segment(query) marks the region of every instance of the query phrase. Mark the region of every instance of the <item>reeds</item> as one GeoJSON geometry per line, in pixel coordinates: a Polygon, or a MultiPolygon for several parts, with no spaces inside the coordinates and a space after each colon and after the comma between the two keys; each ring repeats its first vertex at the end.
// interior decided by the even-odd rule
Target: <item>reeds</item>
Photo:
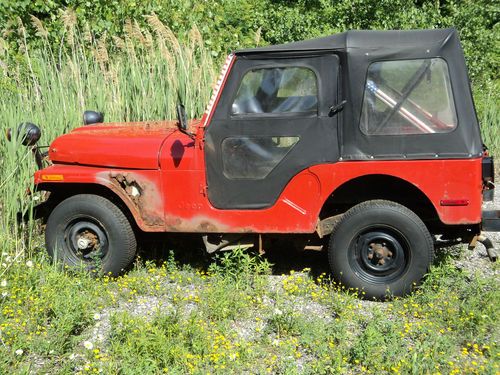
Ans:
{"type": "MultiPolygon", "coordinates": [[[[195,25],[189,33],[179,38],[153,14],[147,19],[151,29],[141,29],[137,23],[128,21],[124,26],[124,38],[109,37],[105,34],[96,39],[84,24],[78,28],[75,14],[68,10],[60,16],[66,30],[57,47],[49,42],[49,34],[40,20],[33,16],[32,22],[39,39],[39,48],[32,50],[24,40],[18,51],[8,50],[0,38],[0,150],[0,224],[2,231],[17,232],[16,213],[20,211],[29,212],[33,204],[25,193],[30,186],[35,167],[30,151],[17,140],[8,143],[3,135],[8,128],[16,129],[19,123],[25,121],[34,122],[42,128],[42,137],[38,145],[47,145],[56,137],[82,124],[83,110],[90,109],[104,111],[106,121],[131,121],[171,119],[176,117],[175,109],[179,98],[184,102],[189,118],[200,117],[210,99],[211,88],[216,79],[215,61],[206,47],[195,25]]],[[[20,32],[24,34],[24,25],[20,25],[20,32]]]]}

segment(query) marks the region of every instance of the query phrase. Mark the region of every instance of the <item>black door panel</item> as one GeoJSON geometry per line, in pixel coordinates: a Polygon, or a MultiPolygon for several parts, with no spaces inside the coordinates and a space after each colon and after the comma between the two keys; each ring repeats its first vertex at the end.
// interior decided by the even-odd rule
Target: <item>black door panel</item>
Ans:
{"type": "Polygon", "coordinates": [[[299,59],[253,60],[238,59],[233,68],[211,122],[206,130],[205,146],[207,171],[208,197],[215,207],[223,209],[252,209],[272,206],[288,183],[300,171],[314,164],[337,161],[339,157],[337,130],[337,117],[328,117],[328,111],[332,104],[337,102],[338,60],[334,54],[299,59]],[[303,74],[296,67],[303,68],[313,72],[316,77],[317,95],[312,95],[312,83],[302,82],[303,76],[310,80],[310,73],[303,74]],[[247,91],[241,95],[241,82],[249,71],[251,75],[243,89],[247,91]]]}

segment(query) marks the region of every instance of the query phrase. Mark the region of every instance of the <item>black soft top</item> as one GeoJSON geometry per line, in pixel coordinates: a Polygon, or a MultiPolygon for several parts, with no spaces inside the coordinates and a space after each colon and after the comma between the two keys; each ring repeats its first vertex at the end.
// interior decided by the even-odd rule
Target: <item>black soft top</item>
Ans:
{"type": "MultiPolygon", "coordinates": [[[[284,44],[235,51],[236,56],[241,59],[275,61],[279,63],[280,59],[327,53],[333,53],[339,57],[341,65],[341,98],[348,102],[340,115],[342,124],[339,133],[339,143],[342,158],[350,160],[374,159],[393,159],[408,158],[417,159],[440,158],[473,158],[482,156],[482,143],[477,119],[473,102],[465,60],[457,31],[453,27],[448,29],[393,31],[349,31],[320,38],[284,44]],[[406,135],[386,137],[367,135],[360,131],[359,123],[368,68],[373,63],[383,61],[441,58],[447,62],[458,122],[458,126],[453,132],[428,135],[406,135]]],[[[328,81],[321,84],[329,85],[328,81]]]]}
{"type": "Polygon", "coordinates": [[[446,29],[424,30],[415,30],[403,31],[399,30],[381,31],[366,31],[354,30],[319,38],[296,42],[250,49],[236,50],[236,55],[253,54],[260,54],[272,52],[281,52],[314,51],[327,50],[348,51],[352,49],[374,50],[382,48],[386,51],[390,49],[396,50],[434,47],[441,48],[451,39],[457,38],[457,31],[453,28],[446,29]]]}

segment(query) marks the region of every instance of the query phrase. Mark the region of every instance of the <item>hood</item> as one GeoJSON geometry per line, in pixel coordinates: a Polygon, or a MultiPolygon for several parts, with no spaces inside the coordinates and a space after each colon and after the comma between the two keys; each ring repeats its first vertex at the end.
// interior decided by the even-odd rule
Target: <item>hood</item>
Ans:
{"type": "MultiPolygon", "coordinates": [[[[170,135],[177,130],[177,121],[159,121],[157,122],[112,123],[97,124],[78,128],[55,139],[49,149],[49,157],[52,162],[67,163],[95,166],[106,166],[116,168],[139,169],[159,169],[158,155],[163,141],[170,135]]],[[[194,125],[192,121],[190,125],[194,125]]]]}

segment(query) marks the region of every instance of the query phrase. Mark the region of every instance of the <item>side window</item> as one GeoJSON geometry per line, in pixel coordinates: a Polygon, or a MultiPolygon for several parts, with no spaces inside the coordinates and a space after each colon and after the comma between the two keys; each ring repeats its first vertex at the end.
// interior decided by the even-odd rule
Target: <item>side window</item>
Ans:
{"type": "Polygon", "coordinates": [[[223,167],[223,172],[226,178],[231,179],[252,179],[256,180],[265,178],[291,150],[299,140],[299,136],[285,136],[281,137],[230,137],[225,139],[222,143],[223,167]]]}
{"type": "Polygon", "coordinates": [[[317,97],[317,81],[315,73],[310,68],[300,67],[278,67],[274,68],[265,68],[252,70],[246,73],[242,80],[235,99],[233,103],[231,112],[233,115],[256,114],[287,113],[307,113],[312,112],[317,113],[318,100],[317,97]]]}
{"type": "Polygon", "coordinates": [[[430,59],[407,60],[376,62],[369,66],[365,88],[360,125],[362,132],[368,135],[388,135],[444,133],[452,131],[457,125],[457,118],[450,81],[447,63],[442,58],[434,58],[430,59]]]}

